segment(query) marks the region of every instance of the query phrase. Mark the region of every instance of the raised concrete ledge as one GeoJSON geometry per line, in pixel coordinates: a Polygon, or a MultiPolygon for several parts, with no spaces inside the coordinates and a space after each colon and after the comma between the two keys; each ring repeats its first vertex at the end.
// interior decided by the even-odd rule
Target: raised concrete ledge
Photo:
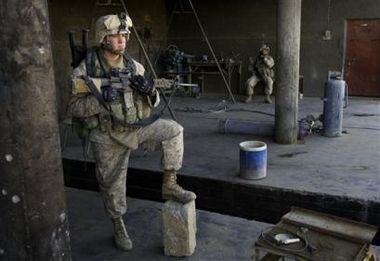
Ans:
{"type": "MultiPolygon", "coordinates": [[[[339,196],[305,191],[301,191],[239,183],[231,183],[226,181],[201,177],[178,175],[178,181],[181,186],[192,191],[197,194],[197,208],[223,214],[264,222],[275,224],[280,220],[283,215],[290,211],[291,207],[295,206],[325,213],[380,227],[380,202],[371,200],[366,200],[344,196],[339,196]]],[[[128,181],[127,196],[135,198],[144,199],[163,202],[161,195],[162,173],[158,172],[141,169],[129,168],[128,173],[128,181]]],[[[84,171],[84,161],[68,159],[63,159],[63,166],[66,186],[76,188],[87,190],[99,190],[95,176],[94,166],[93,162],[87,162],[87,170],[84,171]]],[[[380,231],[378,231],[374,239],[373,244],[380,245],[380,231]]]]}

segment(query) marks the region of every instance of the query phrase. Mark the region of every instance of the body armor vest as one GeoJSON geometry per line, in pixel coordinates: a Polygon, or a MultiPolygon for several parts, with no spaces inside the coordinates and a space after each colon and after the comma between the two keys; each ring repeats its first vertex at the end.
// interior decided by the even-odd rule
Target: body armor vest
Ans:
{"type": "MultiPolygon", "coordinates": [[[[132,124],[137,122],[143,118],[142,112],[143,110],[143,97],[136,92],[129,86],[119,92],[117,97],[114,101],[110,102],[106,102],[107,107],[109,108],[112,113],[112,116],[118,119],[113,121],[112,128],[114,130],[119,130],[121,131],[125,129],[125,124],[132,124]]],[[[105,67],[101,57],[100,57],[98,49],[94,49],[89,51],[86,57],[86,67],[88,76],[95,78],[109,78],[109,70],[105,67]]],[[[128,54],[124,53],[123,57],[123,61],[124,65],[130,73],[129,77],[132,77],[136,75],[136,66],[132,59],[128,54]]],[[[105,129],[109,130],[109,126],[105,129]]]]}

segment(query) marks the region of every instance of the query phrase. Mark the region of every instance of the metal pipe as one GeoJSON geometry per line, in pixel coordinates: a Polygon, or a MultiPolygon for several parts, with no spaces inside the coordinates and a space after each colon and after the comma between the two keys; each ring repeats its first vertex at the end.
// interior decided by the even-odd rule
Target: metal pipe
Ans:
{"type": "MultiPolygon", "coordinates": [[[[141,40],[135,27],[133,25],[132,28],[135,35],[140,47],[143,52],[144,56],[153,75],[156,80],[158,77],[151,62],[143,44],[141,40]]],[[[161,88],[158,88],[164,100],[173,120],[177,121],[174,114],[169,105],[169,103],[165,94],[161,88]]],[[[125,12],[128,16],[130,16],[126,7],[124,0],[120,0],[120,1],[125,12]]]]}
{"type": "MultiPolygon", "coordinates": [[[[180,0],[177,0],[174,7],[169,19],[165,32],[165,37],[167,37],[169,30],[170,27],[174,16],[174,13],[177,7],[180,0]]],[[[156,65],[159,59],[159,55],[161,52],[163,48],[163,37],[160,42],[160,44],[155,56],[156,56],[155,59],[154,64],[156,65]]]]}
{"type": "Polygon", "coordinates": [[[215,54],[206,34],[203,28],[195,9],[191,0],[189,0],[190,5],[195,16],[197,22],[202,32],[204,38],[208,46],[213,57],[221,75],[226,86],[230,96],[234,104],[236,103],[236,102],[231,91],[229,84],[226,79],[222,69],[215,54]]]}
{"type": "Polygon", "coordinates": [[[218,129],[219,133],[226,134],[241,134],[254,135],[273,136],[274,134],[274,123],[264,122],[255,122],[242,120],[228,119],[220,119],[219,122],[218,129]]]}

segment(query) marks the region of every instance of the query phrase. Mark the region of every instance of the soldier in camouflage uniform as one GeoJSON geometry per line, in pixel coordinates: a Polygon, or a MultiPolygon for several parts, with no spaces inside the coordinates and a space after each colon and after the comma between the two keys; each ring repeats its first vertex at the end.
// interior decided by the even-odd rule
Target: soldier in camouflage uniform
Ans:
{"type": "Polygon", "coordinates": [[[248,79],[246,83],[247,89],[246,91],[248,96],[245,102],[248,103],[253,101],[254,92],[254,88],[259,81],[263,81],[265,85],[265,103],[272,103],[270,96],[273,90],[273,81],[274,73],[273,69],[274,65],[274,59],[269,55],[270,49],[268,45],[262,45],[260,48],[260,53],[254,62],[250,56],[250,61],[253,75],[248,79]]]}
{"type": "Polygon", "coordinates": [[[151,108],[157,106],[160,100],[159,94],[154,87],[153,81],[147,76],[142,65],[131,58],[124,52],[130,33],[129,29],[132,25],[131,19],[124,14],[103,16],[97,19],[95,37],[101,47],[86,55],[87,56],[73,72],[72,79],[73,96],[70,103],[69,110],[72,118],[80,118],[90,127],[90,139],[96,162],[96,176],[104,202],[106,212],[111,219],[114,227],[114,241],[117,247],[124,251],[132,250],[132,242],[129,237],[122,218],[127,209],[126,194],[126,181],[128,162],[131,151],[142,144],[149,148],[162,150],[162,166],[164,170],[162,189],[162,195],[164,199],[177,201],[181,203],[188,203],[196,198],[195,194],[180,187],[176,181],[176,173],[182,167],[183,151],[183,127],[173,120],[155,118],[150,115],[151,108]],[[125,73],[129,77],[119,78],[112,73],[116,69],[125,73]],[[96,92],[101,93],[101,98],[97,97],[96,92]],[[90,84],[94,89],[89,88],[90,84]]]}

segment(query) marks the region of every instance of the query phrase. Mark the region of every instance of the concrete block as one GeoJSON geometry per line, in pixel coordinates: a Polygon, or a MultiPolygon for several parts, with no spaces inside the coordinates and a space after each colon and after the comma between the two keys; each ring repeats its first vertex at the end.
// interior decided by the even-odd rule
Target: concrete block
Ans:
{"type": "Polygon", "coordinates": [[[196,245],[196,216],[195,201],[192,201],[186,204],[182,204],[174,201],[166,201],[162,209],[162,223],[163,235],[164,251],[165,255],[170,256],[182,257],[183,256],[191,256],[194,252],[196,245]]]}

